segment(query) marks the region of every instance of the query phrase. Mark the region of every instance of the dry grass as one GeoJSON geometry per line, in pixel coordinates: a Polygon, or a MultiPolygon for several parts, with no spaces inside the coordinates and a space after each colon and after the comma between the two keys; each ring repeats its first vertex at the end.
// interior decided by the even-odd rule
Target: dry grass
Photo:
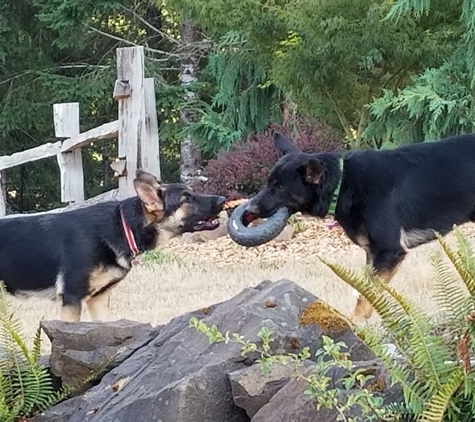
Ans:
{"type": "MultiPolygon", "coordinates": [[[[228,265],[215,265],[212,258],[203,253],[201,259],[186,263],[174,261],[149,267],[143,265],[134,268],[129,275],[113,292],[111,300],[111,310],[114,318],[123,318],[156,324],[161,324],[182,313],[207,306],[230,298],[247,287],[255,285],[266,279],[275,280],[288,277],[346,314],[350,314],[356,300],[350,288],[321,263],[316,259],[307,259],[305,263],[293,261],[291,256],[278,262],[253,261],[228,265]]],[[[412,298],[425,309],[429,311],[433,308],[431,279],[432,269],[429,256],[439,247],[433,243],[413,250],[404,262],[392,283],[398,290],[412,298]]],[[[45,300],[31,299],[24,301],[13,299],[14,310],[24,324],[25,334],[31,337],[35,330],[40,319],[55,319],[57,315],[56,304],[45,300]]],[[[326,258],[357,270],[364,264],[364,254],[358,247],[328,255],[321,253],[326,258]]],[[[49,342],[45,341],[42,346],[45,352],[49,352],[49,342]]],[[[373,316],[373,321],[377,321],[377,316],[373,316]]]]}

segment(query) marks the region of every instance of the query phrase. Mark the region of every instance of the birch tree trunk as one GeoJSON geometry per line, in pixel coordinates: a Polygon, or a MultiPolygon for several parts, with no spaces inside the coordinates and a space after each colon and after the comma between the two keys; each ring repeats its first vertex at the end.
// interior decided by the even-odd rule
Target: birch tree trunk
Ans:
{"type": "Polygon", "coordinates": [[[0,171],[0,217],[1,217],[5,216],[7,211],[6,192],[6,172],[4,171],[0,171]]]}
{"type": "MultiPolygon", "coordinates": [[[[192,46],[199,38],[198,30],[192,20],[184,20],[181,26],[181,37],[184,48],[183,52],[184,56],[182,60],[180,78],[182,86],[185,87],[197,81],[199,72],[199,58],[198,54],[193,52],[192,46]]],[[[196,142],[191,136],[186,136],[181,142],[180,175],[181,182],[186,184],[191,185],[200,167],[201,161],[201,154],[196,142]]],[[[198,114],[192,109],[197,100],[197,94],[190,90],[186,90],[185,97],[186,104],[181,113],[181,118],[184,125],[188,125],[198,120],[198,114]]]]}
{"type": "MultiPolygon", "coordinates": [[[[6,190],[6,171],[4,170],[0,170],[0,217],[2,217],[6,215],[7,208],[7,204],[6,199],[7,199],[6,190]]],[[[0,156],[2,156],[3,150],[4,149],[0,148],[0,156]]]]}

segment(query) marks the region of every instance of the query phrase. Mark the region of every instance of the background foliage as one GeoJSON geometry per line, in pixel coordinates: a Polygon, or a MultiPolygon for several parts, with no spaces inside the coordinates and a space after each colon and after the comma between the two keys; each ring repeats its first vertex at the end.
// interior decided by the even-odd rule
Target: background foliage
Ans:
{"type": "Polygon", "coordinates": [[[217,158],[209,161],[202,175],[208,180],[203,183],[198,183],[194,186],[195,190],[207,193],[216,193],[225,196],[230,199],[238,199],[255,195],[265,182],[270,171],[279,158],[273,142],[273,132],[277,131],[291,138],[294,143],[302,150],[311,153],[326,151],[333,151],[342,149],[343,145],[337,134],[327,125],[298,118],[293,119],[292,123],[285,126],[273,124],[265,131],[261,133],[250,135],[244,143],[237,146],[231,151],[222,151],[217,158]]]}
{"type": "MultiPolygon", "coordinates": [[[[118,46],[139,45],[145,46],[147,75],[155,78],[164,181],[178,180],[180,141],[190,135],[200,147],[205,161],[215,158],[220,150],[231,150],[255,133],[263,133],[275,124],[287,124],[294,116],[328,125],[348,148],[389,148],[406,143],[438,139],[447,135],[473,131],[473,87],[475,76],[475,15],[470,0],[455,0],[448,3],[443,0],[338,0],[310,3],[304,0],[243,0],[235,3],[222,0],[38,0],[5,0],[0,5],[0,154],[9,154],[54,140],[52,103],[78,101],[81,109],[81,129],[85,130],[116,118],[117,110],[111,95],[115,76],[115,51],[118,46]],[[180,81],[180,66],[190,54],[195,57],[199,76],[197,82],[185,88],[197,93],[197,101],[187,105],[197,113],[197,121],[184,125],[180,118],[185,90],[180,81]],[[200,36],[192,45],[185,45],[179,31],[185,19],[193,22],[200,36]]],[[[14,213],[59,207],[59,174],[55,159],[25,165],[8,171],[9,206],[14,213]]],[[[115,140],[90,146],[83,151],[86,170],[86,195],[92,196],[116,186],[109,163],[117,154],[115,140]]]]}

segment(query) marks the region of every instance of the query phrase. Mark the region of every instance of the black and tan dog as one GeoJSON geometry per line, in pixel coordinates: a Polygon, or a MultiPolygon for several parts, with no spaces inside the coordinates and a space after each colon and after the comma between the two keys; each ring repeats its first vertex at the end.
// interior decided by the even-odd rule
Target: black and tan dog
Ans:
{"type": "Polygon", "coordinates": [[[0,278],[10,293],[27,296],[37,296],[54,299],[58,297],[62,300],[61,319],[72,322],[80,319],[82,305],[85,301],[92,320],[109,320],[108,307],[110,289],[124,278],[130,270],[134,257],[141,252],[153,249],[173,237],[186,232],[215,229],[220,223],[215,219],[223,206],[225,198],[220,196],[202,195],[193,192],[182,184],[160,184],[153,175],[138,170],[134,184],[137,196],[120,201],[106,202],[62,213],[0,219],[0,278]]]}
{"type": "MultiPolygon", "coordinates": [[[[275,146],[283,155],[271,171],[266,186],[248,203],[247,212],[256,217],[269,217],[281,208],[286,206],[292,214],[299,211],[318,217],[327,215],[335,191],[340,183],[340,188],[335,211],[335,217],[350,239],[366,250],[367,264],[372,264],[380,277],[389,282],[410,249],[435,239],[435,231],[445,235],[456,225],[475,220],[475,134],[451,137],[440,141],[414,144],[383,151],[370,150],[350,152],[343,157],[336,153],[305,154],[279,133],[274,135],[275,146]]],[[[373,309],[360,295],[353,314],[354,321],[358,323],[370,317],[373,309]]]]}

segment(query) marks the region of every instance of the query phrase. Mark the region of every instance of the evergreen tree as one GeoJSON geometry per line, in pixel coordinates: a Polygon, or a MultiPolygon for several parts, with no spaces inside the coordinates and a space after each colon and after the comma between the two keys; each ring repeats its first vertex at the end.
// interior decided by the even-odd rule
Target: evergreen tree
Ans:
{"type": "Polygon", "coordinates": [[[373,102],[370,106],[372,120],[364,135],[367,140],[385,138],[387,147],[407,143],[438,139],[451,135],[475,131],[475,121],[473,88],[475,83],[475,12],[472,6],[472,2],[467,0],[450,2],[409,0],[400,0],[395,3],[388,16],[388,20],[395,20],[410,16],[420,24],[432,16],[444,16],[447,22],[445,32],[452,34],[453,45],[451,54],[446,57],[443,64],[423,69],[413,77],[410,84],[394,91],[386,90],[381,97],[373,102]],[[447,10],[452,18],[447,18],[447,10]]]}

